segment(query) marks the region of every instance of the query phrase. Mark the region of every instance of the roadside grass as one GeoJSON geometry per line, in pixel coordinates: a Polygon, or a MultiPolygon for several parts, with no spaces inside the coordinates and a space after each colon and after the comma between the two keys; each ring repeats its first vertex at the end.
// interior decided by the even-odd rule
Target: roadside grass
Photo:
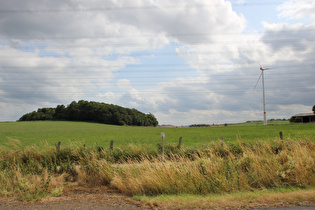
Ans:
{"type": "Polygon", "coordinates": [[[12,196],[13,195],[17,196],[17,200],[38,200],[44,197],[51,196],[56,196],[61,195],[63,191],[64,179],[64,174],[59,175],[49,174],[46,169],[41,173],[33,174],[24,172],[20,169],[16,167],[4,170],[1,170],[0,175],[0,197],[12,196]]]}
{"type": "Polygon", "coordinates": [[[282,188],[267,190],[261,190],[241,192],[219,194],[197,195],[187,194],[173,195],[143,196],[133,196],[133,199],[138,200],[154,208],[171,209],[239,209],[262,208],[266,208],[290,206],[305,206],[314,205],[315,201],[315,187],[310,187],[305,189],[293,188],[282,188]]]}
{"type": "Polygon", "coordinates": [[[253,144],[247,144],[239,140],[236,144],[224,144],[211,142],[204,149],[187,149],[176,150],[176,146],[166,150],[164,158],[155,152],[147,153],[137,146],[131,144],[128,151],[121,150],[109,152],[74,144],[67,148],[63,148],[58,151],[52,146],[47,146],[45,151],[40,150],[37,146],[23,147],[17,141],[13,141],[6,149],[0,148],[0,192],[1,196],[16,195],[26,199],[39,197],[60,192],[66,182],[76,182],[81,185],[96,186],[112,186],[124,193],[131,195],[190,194],[203,195],[229,193],[243,191],[261,190],[286,187],[295,187],[304,188],[315,185],[315,141],[284,141],[278,140],[266,142],[260,141],[253,144]]]}
{"type": "Polygon", "coordinates": [[[293,141],[283,142],[281,141],[269,142],[260,141],[255,144],[245,144],[241,142],[237,145],[222,145],[219,143],[211,144],[203,150],[199,150],[195,152],[187,151],[183,151],[178,154],[169,154],[164,160],[159,157],[151,159],[145,158],[139,161],[131,161],[124,164],[116,170],[110,184],[122,192],[132,195],[186,194],[188,193],[205,195],[208,194],[227,193],[241,191],[269,189],[283,187],[297,187],[304,188],[308,186],[315,186],[315,142],[300,141],[300,142],[293,141]]]}

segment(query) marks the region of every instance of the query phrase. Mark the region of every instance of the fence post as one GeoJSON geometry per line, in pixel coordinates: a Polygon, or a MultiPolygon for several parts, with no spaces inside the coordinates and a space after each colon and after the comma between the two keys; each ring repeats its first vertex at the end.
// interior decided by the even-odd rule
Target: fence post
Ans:
{"type": "Polygon", "coordinates": [[[179,140],[178,149],[182,149],[181,148],[182,136],[181,138],[180,136],[179,140]]]}
{"type": "Polygon", "coordinates": [[[223,148],[224,145],[224,140],[222,135],[221,140],[221,144],[223,148]]]}
{"type": "Polygon", "coordinates": [[[165,133],[163,132],[161,133],[162,145],[162,158],[164,162],[164,145],[165,133]]]}
{"type": "Polygon", "coordinates": [[[110,150],[112,151],[113,150],[113,146],[114,140],[111,140],[110,143],[110,150]]]}
{"type": "Polygon", "coordinates": [[[283,140],[283,134],[281,130],[279,133],[279,135],[281,140],[283,140]]]}
{"type": "Polygon", "coordinates": [[[57,152],[59,152],[60,151],[61,143],[60,141],[59,141],[56,147],[57,152]]]}

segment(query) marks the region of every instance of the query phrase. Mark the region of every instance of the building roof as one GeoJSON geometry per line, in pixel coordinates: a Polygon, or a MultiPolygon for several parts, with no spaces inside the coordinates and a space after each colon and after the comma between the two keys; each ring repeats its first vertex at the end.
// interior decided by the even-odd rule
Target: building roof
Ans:
{"type": "Polygon", "coordinates": [[[294,117],[301,117],[314,116],[315,114],[313,113],[302,113],[294,115],[294,117]]]}

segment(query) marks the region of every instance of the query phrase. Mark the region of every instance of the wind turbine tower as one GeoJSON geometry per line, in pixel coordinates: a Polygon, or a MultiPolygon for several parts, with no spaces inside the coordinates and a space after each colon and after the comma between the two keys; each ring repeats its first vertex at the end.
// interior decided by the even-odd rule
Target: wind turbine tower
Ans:
{"type": "Polygon", "coordinates": [[[259,77],[257,82],[255,86],[255,89],[260,79],[261,78],[262,78],[262,82],[263,96],[263,109],[264,121],[264,125],[267,125],[266,111],[265,98],[265,93],[264,78],[264,71],[267,70],[272,69],[270,68],[263,68],[260,64],[260,68],[261,72],[260,77],[259,77]]]}

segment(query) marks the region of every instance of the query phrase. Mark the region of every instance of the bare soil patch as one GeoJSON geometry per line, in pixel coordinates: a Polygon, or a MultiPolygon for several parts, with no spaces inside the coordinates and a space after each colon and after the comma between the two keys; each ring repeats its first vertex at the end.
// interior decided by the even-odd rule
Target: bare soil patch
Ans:
{"type": "Polygon", "coordinates": [[[106,187],[90,188],[78,187],[66,189],[61,197],[49,197],[41,199],[38,201],[18,201],[15,197],[7,198],[0,198],[0,209],[20,209],[24,210],[29,209],[108,209],[112,210],[127,209],[135,210],[140,209],[147,209],[150,207],[136,201],[125,195],[121,194],[115,190],[106,187]]]}
{"type": "Polygon", "coordinates": [[[99,210],[104,209],[115,210],[126,209],[130,210],[147,209],[275,209],[302,210],[315,209],[315,203],[314,190],[283,193],[268,194],[255,196],[256,195],[247,195],[234,197],[229,195],[225,196],[220,196],[216,198],[199,197],[192,200],[188,198],[170,198],[164,201],[152,198],[151,200],[141,199],[142,201],[135,200],[128,196],[123,194],[116,190],[108,187],[96,187],[76,186],[67,186],[61,197],[47,197],[39,200],[27,201],[19,201],[16,197],[0,198],[0,209],[6,210],[11,209],[15,210],[40,209],[94,209],[99,210]]]}

